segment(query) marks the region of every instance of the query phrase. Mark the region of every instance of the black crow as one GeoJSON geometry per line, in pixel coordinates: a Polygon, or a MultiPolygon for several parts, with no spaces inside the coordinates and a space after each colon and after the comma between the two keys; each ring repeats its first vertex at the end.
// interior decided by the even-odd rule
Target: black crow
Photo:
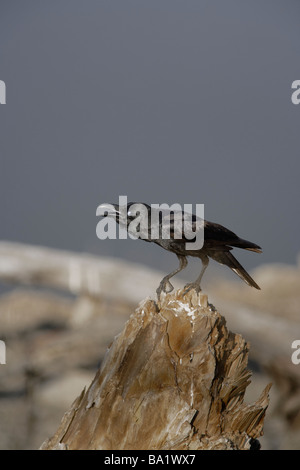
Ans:
{"type": "MultiPolygon", "coordinates": [[[[161,292],[171,292],[174,288],[169,280],[176,274],[183,270],[188,265],[187,256],[197,257],[201,259],[202,263],[202,268],[199,276],[195,281],[185,286],[184,294],[193,288],[198,292],[201,291],[200,285],[204,272],[208,265],[210,257],[221,264],[228,266],[232,270],[244,281],[250,286],[260,290],[260,288],[232,254],[231,250],[235,247],[260,253],[262,252],[261,248],[256,244],[240,238],[234,233],[220,224],[207,221],[203,219],[200,220],[200,229],[204,229],[204,240],[202,248],[198,249],[186,249],[186,243],[192,243],[193,239],[187,238],[183,229],[185,217],[184,212],[175,212],[171,210],[166,215],[166,211],[152,208],[149,205],[140,203],[130,203],[123,207],[116,204],[103,204],[99,207],[109,216],[115,218],[119,224],[127,229],[129,233],[135,228],[139,235],[138,238],[141,238],[149,242],[153,242],[165,249],[176,254],[179,261],[179,267],[163,278],[159,285],[157,293],[159,299],[161,292]],[[151,231],[152,215],[155,211],[159,211],[159,215],[156,219],[158,226],[155,238],[151,231]],[[164,221],[169,222],[169,235],[167,238],[163,236],[163,225],[164,221]],[[181,230],[180,234],[181,238],[177,238],[178,230],[181,230]]],[[[193,234],[197,228],[196,223],[199,218],[192,214],[190,218],[193,234]]]]}

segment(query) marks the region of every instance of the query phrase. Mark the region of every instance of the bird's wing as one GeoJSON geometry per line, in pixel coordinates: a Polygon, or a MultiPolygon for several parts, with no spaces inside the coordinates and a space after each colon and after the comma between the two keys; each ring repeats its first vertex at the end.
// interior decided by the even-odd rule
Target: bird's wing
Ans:
{"type": "MultiPolygon", "coordinates": [[[[234,232],[219,224],[202,219],[193,214],[185,213],[181,211],[166,211],[162,211],[159,215],[159,222],[161,225],[165,224],[166,230],[165,235],[167,235],[169,230],[169,238],[176,241],[177,244],[184,244],[195,241],[195,236],[193,239],[193,233],[196,233],[200,230],[204,230],[204,244],[206,249],[228,252],[232,250],[232,246],[257,252],[261,252],[261,248],[256,244],[240,238],[234,232]]],[[[164,229],[161,228],[160,237],[164,229]]]]}
{"type": "Polygon", "coordinates": [[[229,230],[218,224],[206,221],[194,215],[195,214],[184,213],[180,211],[163,211],[159,214],[160,234],[167,235],[168,229],[171,240],[176,240],[176,243],[180,243],[184,244],[187,242],[191,242],[196,239],[192,237],[200,230],[204,230],[204,235],[205,243],[212,247],[216,245],[222,250],[222,245],[228,251],[231,247],[225,247],[228,241],[237,242],[240,238],[229,230]]]}
{"type": "Polygon", "coordinates": [[[221,225],[211,222],[205,221],[204,234],[205,245],[209,248],[216,249],[222,249],[222,251],[229,251],[233,248],[230,247],[236,247],[260,253],[262,252],[261,248],[257,245],[247,240],[242,239],[233,232],[221,225]]]}

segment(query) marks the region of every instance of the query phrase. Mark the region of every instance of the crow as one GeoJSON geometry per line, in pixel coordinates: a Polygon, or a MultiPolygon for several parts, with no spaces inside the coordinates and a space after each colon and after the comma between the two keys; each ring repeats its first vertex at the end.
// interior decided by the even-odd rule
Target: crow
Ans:
{"type": "MultiPolygon", "coordinates": [[[[233,232],[221,225],[201,219],[202,227],[204,230],[204,240],[202,248],[198,249],[187,249],[185,244],[193,241],[186,238],[183,228],[181,234],[181,239],[174,235],[178,226],[178,220],[182,228],[185,216],[183,212],[168,211],[167,215],[162,211],[159,210],[159,228],[158,234],[154,239],[151,230],[151,216],[153,209],[148,204],[136,203],[132,202],[123,207],[116,204],[103,204],[98,206],[104,211],[108,217],[112,217],[130,233],[130,223],[137,219],[140,229],[140,238],[148,242],[153,242],[165,249],[176,254],[179,261],[179,267],[163,278],[160,283],[156,291],[159,299],[162,292],[166,293],[171,292],[174,288],[170,281],[173,276],[185,269],[188,263],[187,256],[197,257],[201,259],[202,263],[202,268],[200,274],[194,282],[187,284],[184,288],[184,296],[190,289],[195,289],[197,293],[201,291],[201,280],[211,258],[219,263],[227,266],[233,271],[245,282],[250,286],[260,290],[260,288],[232,254],[231,250],[235,247],[259,253],[263,252],[260,246],[239,237],[233,232]],[[166,216],[170,225],[169,239],[162,236],[162,226],[166,216]],[[143,209],[139,211],[131,209],[137,207],[143,209]],[[147,228],[142,229],[142,225],[147,228]]],[[[192,222],[192,229],[195,234],[197,217],[193,214],[190,219],[192,222]]]]}

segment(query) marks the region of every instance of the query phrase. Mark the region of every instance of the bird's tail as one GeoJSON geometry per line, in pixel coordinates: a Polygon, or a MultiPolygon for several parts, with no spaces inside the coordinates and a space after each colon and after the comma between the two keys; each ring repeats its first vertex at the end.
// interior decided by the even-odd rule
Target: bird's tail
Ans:
{"type": "MultiPolygon", "coordinates": [[[[241,265],[237,260],[230,252],[222,251],[215,251],[217,252],[212,252],[208,255],[219,263],[226,265],[230,268],[245,282],[250,286],[260,290],[260,288],[252,278],[241,265]]],[[[250,247],[247,249],[251,249],[251,251],[257,251],[250,247]]]]}

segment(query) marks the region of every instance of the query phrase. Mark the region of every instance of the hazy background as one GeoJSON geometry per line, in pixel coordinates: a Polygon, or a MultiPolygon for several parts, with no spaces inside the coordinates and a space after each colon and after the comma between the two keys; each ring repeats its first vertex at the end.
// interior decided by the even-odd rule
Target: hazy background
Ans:
{"type": "Polygon", "coordinates": [[[282,262],[294,264],[299,250],[299,197],[300,107],[291,103],[291,83],[300,78],[300,5],[299,1],[181,0],[47,0],[0,0],[0,79],[6,82],[8,104],[0,106],[0,189],[1,211],[0,239],[121,257],[169,271],[178,263],[173,256],[155,246],[138,241],[101,241],[96,238],[96,207],[103,202],[118,202],[119,195],[128,195],[128,200],[152,203],[205,203],[205,218],[222,224],[263,247],[263,255],[236,253],[249,270],[261,263],[282,262]]]}

